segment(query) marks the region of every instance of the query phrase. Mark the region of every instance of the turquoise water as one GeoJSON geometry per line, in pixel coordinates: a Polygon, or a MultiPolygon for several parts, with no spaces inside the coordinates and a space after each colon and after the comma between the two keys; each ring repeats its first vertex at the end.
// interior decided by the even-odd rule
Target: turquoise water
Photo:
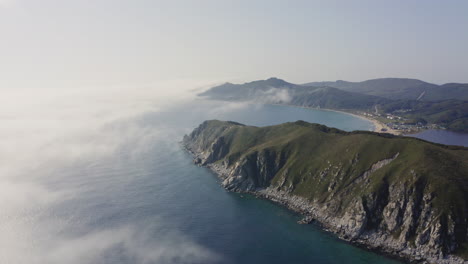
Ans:
{"type": "Polygon", "coordinates": [[[189,132],[202,121],[208,119],[232,120],[243,123],[261,126],[299,120],[319,123],[347,130],[369,130],[373,125],[368,121],[340,113],[279,106],[265,106],[243,105],[226,106],[215,102],[195,103],[174,107],[161,112],[149,113],[127,121],[109,126],[109,130],[121,130],[125,127],[136,127],[142,132],[137,141],[131,140],[122,144],[114,154],[103,158],[83,160],[57,170],[50,177],[47,184],[54,190],[75,190],[74,195],[49,209],[44,218],[54,217],[68,220],[69,229],[56,231],[71,239],[82,237],[94,232],[108,230],[107,236],[116,239],[123,230],[130,229],[119,242],[106,247],[93,259],[94,263],[328,263],[394,263],[398,262],[348,244],[312,225],[300,225],[296,223],[300,217],[268,201],[227,192],[219,186],[219,181],[209,170],[193,165],[191,156],[182,149],[179,143],[183,135],[189,132]]]}

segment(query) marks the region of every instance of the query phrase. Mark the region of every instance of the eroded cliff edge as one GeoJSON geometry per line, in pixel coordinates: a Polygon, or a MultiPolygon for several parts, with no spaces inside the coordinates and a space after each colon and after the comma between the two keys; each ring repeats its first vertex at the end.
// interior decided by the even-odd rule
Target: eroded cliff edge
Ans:
{"type": "Polygon", "coordinates": [[[213,121],[204,122],[183,140],[185,147],[195,155],[195,163],[210,168],[219,175],[225,188],[232,191],[252,193],[280,203],[305,215],[304,222],[317,221],[325,228],[346,240],[413,261],[436,263],[462,263],[467,259],[468,223],[468,148],[438,145],[413,138],[399,137],[368,132],[347,132],[317,124],[312,124],[301,121],[266,127],[252,127],[233,122],[213,121]]]}

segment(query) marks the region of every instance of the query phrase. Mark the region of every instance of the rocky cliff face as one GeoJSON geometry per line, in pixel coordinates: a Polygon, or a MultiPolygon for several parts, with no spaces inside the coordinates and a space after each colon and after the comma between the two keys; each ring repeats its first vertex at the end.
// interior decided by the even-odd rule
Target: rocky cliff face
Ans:
{"type": "Polygon", "coordinates": [[[468,240],[466,163],[467,149],[448,150],[419,140],[404,138],[386,138],[370,133],[349,133],[320,126],[302,123],[293,123],[266,128],[253,128],[230,122],[210,121],[202,124],[184,139],[184,144],[195,156],[195,163],[209,167],[219,175],[225,188],[237,192],[248,192],[278,202],[304,215],[304,222],[317,221],[326,229],[337,234],[340,238],[413,261],[425,261],[431,263],[463,263],[464,246],[468,240]],[[427,162],[443,168],[431,170],[424,164],[420,166],[412,165],[427,162]],[[371,148],[382,149],[371,156],[365,154],[371,148]],[[423,154],[409,152],[419,148],[423,154]],[[447,163],[452,169],[448,170],[447,163]]]}

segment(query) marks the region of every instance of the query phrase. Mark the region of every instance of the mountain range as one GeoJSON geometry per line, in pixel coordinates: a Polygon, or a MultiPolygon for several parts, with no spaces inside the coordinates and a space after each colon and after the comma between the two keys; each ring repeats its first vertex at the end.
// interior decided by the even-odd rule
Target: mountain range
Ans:
{"type": "Polygon", "coordinates": [[[277,78],[268,79],[239,84],[226,83],[212,88],[198,95],[215,100],[240,101],[248,101],[264,103],[284,104],[305,107],[333,109],[351,112],[359,111],[374,114],[378,116],[394,115],[404,118],[408,124],[434,124],[455,131],[468,132],[468,84],[445,84],[440,86],[413,79],[407,79],[389,78],[370,80],[358,83],[342,81],[330,82],[317,82],[300,85],[287,82],[277,78]]]}
{"type": "Polygon", "coordinates": [[[468,100],[468,84],[454,83],[439,85],[434,84],[415,79],[397,78],[380,78],[358,82],[351,82],[339,80],[332,82],[311,82],[302,85],[307,86],[316,86],[320,87],[324,86],[337,88],[346,91],[378,96],[390,99],[419,100],[424,101],[437,101],[451,99],[464,100],[468,100]]]}

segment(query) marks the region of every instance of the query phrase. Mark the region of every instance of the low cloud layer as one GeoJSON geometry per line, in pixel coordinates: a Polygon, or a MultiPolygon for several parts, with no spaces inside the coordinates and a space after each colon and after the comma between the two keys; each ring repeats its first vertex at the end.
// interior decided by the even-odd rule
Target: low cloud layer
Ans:
{"type": "Polygon", "coordinates": [[[147,111],[157,111],[167,107],[193,98],[194,94],[188,91],[206,84],[206,82],[175,81],[151,84],[145,87],[65,87],[61,89],[1,89],[2,95],[0,102],[0,119],[1,123],[0,136],[0,159],[4,162],[0,168],[0,179],[7,177],[15,178],[27,168],[33,168],[47,159],[58,158],[62,159],[71,158],[90,153],[94,154],[105,153],[117,143],[108,141],[113,139],[101,138],[94,140],[105,125],[119,120],[123,120],[147,111]]]}
{"type": "Polygon", "coordinates": [[[192,99],[193,95],[190,90],[205,84],[204,82],[178,82],[157,83],[146,87],[115,87],[95,89],[91,88],[62,90],[52,89],[2,90],[2,96],[0,100],[0,119],[1,123],[0,136],[0,227],[0,263],[94,263],[105,260],[112,264],[112,258],[120,254],[133,263],[206,263],[219,260],[221,257],[174,230],[164,230],[156,240],[146,231],[159,229],[157,221],[112,226],[104,230],[84,230],[79,215],[64,215],[55,210],[62,205],[84,195],[83,189],[71,186],[66,188],[52,188],[48,183],[53,175],[56,181],[67,180],[55,172],[61,168],[85,160],[109,157],[124,144],[132,144],[132,151],[145,151],[148,142],[164,135],[168,131],[127,121],[146,112],[156,112],[192,99]]]}
{"type": "Polygon", "coordinates": [[[287,89],[275,88],[271,88],[271,89],[263,93],[261,96],[265,103],[286,103],[290,102],[292,98],[288,90],[287,89]]]}
{"type": "MultiPolygon", "coordinates": [[[[3,249],[8,249],[8,253],[2,250],[0,259],[3,263],[34,264],[47,263],[54,264],[67,263],[71,264],[112,263],[117,260],[125,262],[146,264],[153,263],[211,263],[221,261],[221,257],[187,238],[182,234],[176,232],[165,234],[156,240],[148,235],[142,226],[126,226],[116,228],[91,232],[81,236],[71,237],[50,236],[43,231],[36,233],[45,236],[40,238],[21,234],[19,238],[14,238],[7,244],[1,244],[3,249]]],[[[8,232],[2,235],[13,235],[8,232]]]]}

